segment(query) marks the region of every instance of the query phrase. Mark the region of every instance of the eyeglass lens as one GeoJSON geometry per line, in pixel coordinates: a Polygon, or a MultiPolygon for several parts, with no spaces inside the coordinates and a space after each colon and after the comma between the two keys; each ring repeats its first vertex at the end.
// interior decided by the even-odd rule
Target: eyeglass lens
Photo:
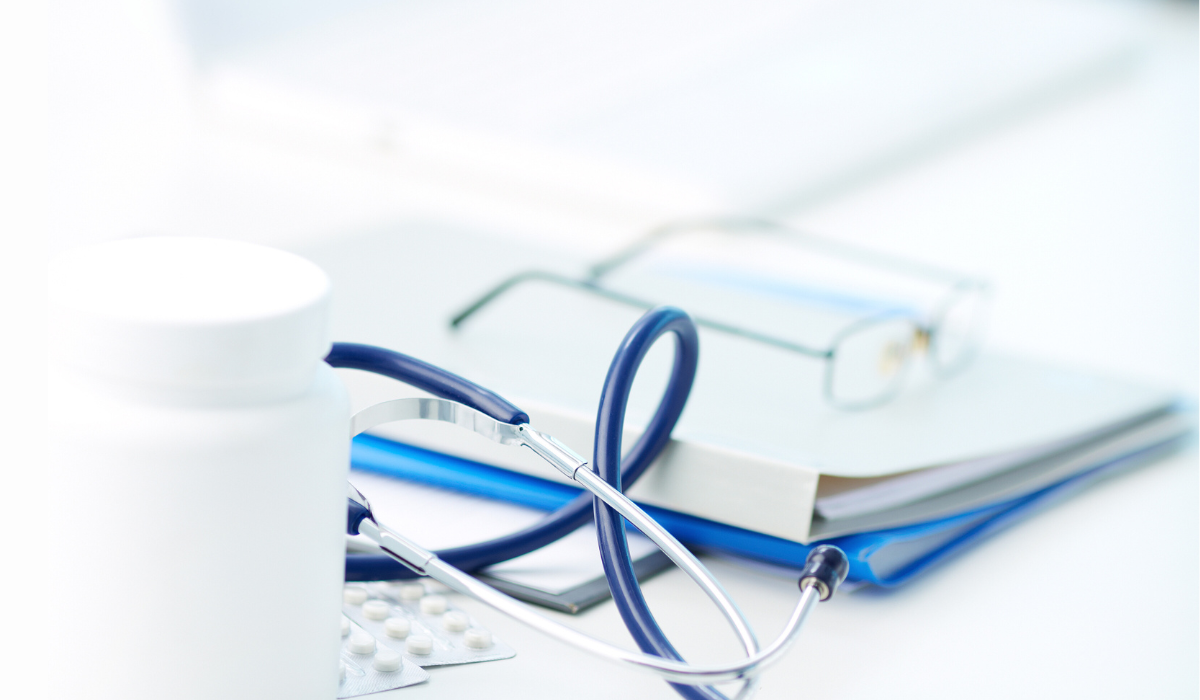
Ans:
{"type": "Polygon", "coordinates": [[[936,370],[942,374],[952,373],[964,367],[971,359],[978,347],[986,317],[986,293],[980,288],[968,288],[955,291],[935,320],[930,355],[936,370]]]}

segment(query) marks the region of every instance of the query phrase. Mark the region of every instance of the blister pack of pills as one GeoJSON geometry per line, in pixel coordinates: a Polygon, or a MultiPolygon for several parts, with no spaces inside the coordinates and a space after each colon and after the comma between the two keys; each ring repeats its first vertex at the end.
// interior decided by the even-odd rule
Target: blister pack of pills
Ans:
{"type": "Polygon", "coordinates": [[[380,643],[372,634],[343,616],[342,621],[342,649],[340,663],[340,680],[338,698],[349,698],[404,687],[428,680],[429,674],[419,666],[406,660],[402,654],[380,643]]]}
{"type": "Polygon", "coordinates": [[[344,614],[377,638],[381,643],[421,667],[482,662],[515,657],[515,651],[495,638],[466,613],[451,606],[445,596],[429,592],[421,581],[390,583],[352,584],[344,588],[344,614]]]}

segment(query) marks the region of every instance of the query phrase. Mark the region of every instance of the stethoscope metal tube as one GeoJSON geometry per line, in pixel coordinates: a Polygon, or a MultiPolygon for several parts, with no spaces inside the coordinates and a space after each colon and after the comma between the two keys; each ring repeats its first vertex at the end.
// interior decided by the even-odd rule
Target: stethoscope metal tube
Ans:
{"type": "Polygon", "coordinates": [[[706,685],[752,678],[782,658],[793,642],[811,609],[821,598],[815,586],[806,586],[783,631],[769,647],[734,663],[706,666],[689,664],[642,653],[625,650],[589,636],[551,620],[533,611],[527,606],[451,567],[445,567],[439,562],[430,562],[431,576],[455,590],[475,598],[547,635],[605,659],[654,673],[670,681],[692,685],[706,685]]]}
{"type": "MultiPolygon", "coordinates": [[[[757,646],[754,635],[741,611],[704,565],[672,535],[619,491],[588,469],[586,461],[561,442],[524,424],[516,425],[502,423],[478,411],[454,402],[436,398],[404,398],[373,405],[357,413],[351,420],[351,437],[386,422],[410,419],[421,419],[452,423],[501,444],[527,447],[569,479],[578,483],[610,505],[665,552],[671,560],[688,574],[720,609],[742,641],[748,653],[753,653],[757,646]]],[[[402,556],[399,560],[412,567],[412,560],[402,556]]]]}
{"type": "MultiPolygon", "coordinates": [[[[436,398],[405,398],[374,405],[359,412],[351,420],[351,437],[386,422],[409,419],[422,419],[453,423],[501,444],[527,447],[554,467],[566,477],[580,484],[614,508],[663,550],[673,562],[687,573],[720,609],[735,631],[749,655],[757,651],[757,642],[743,614],[720,584],[694,555],[652,518],[616,489],[586,468],[588,462],[553,437],[530,428],[527,424],[513,425],[500,422],[478,411],[454,402],[436,398]]],[[[400,538],[387,543],[377,542],[387,553],[419,573],[424,573],[424,562],[436,556],[431,552],[410,550],[408,541],[400,538]]]]}
{"type": "Polygon", "coordinates": [[[625,650],[584,634],[543,616],[524,604],[440,560],[436,555],[374,520],[367,507],[365,517],[357,524],[358,533],[375,542],[381,549],[418,573],[429,576],[456,591],[472,597],[550,636],[583,650],[609,660],[654,672],[668,680],[695,685],[735,681],[755,676],[782,657],[794,640],[812,607],[822,599],[822,591],[815,580],[801,579],[801,596],[783,631],[769,647],[735,663],[709,666],[699,666],[625,650]]]}
{"type": "Polygon", "coordinates": [[[440,560],[436,555],[376,521],[365,498],[351,486],[351,517],[347,531],[366,536],[392,557],[419,574],[430,576],[452,589],[475,598],[548,635],[606,659],[657,673],[668,680],[695,686],[753,678],[787,651],[815,602],[828,598],[845,576],[845,560],[842,554],[840,573],[834,569],[839,565],[822,560],[833,553],[817,549],[809,559],[831,570],[801,578],[801,598],[779,637],[766,650],[758,651],[758,643],[742,612],[703,564],[656,521],[614,487],[585,467],[588,463],[556,439],[524,425],[505,424],[461,404],[437,398],[396,399],[364,409],[352,418],[352,435],[390,421],[410,419],[436,420],[455,424],[502,444],[527,447],[613,508],[660,547],[713,600],[734,629],[748,656],[733,665],[697,666],[642,653],[628,651],[593,638],[540,615],[524,604],[440,560]]]}

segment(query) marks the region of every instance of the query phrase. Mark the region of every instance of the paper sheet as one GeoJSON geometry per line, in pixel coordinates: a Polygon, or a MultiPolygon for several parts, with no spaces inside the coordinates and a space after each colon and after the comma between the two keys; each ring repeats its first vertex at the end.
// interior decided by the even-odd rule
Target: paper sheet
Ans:
{"type": "MultiPolygon", "coordinates": [[[[379,520],[427,548],[438,549],[467,544],[496,537],[533,524],[546,514],[542,511],[510,503],[487,499],[356,470],[351,472],[351,481],[370,501],[374,512],[379,520]]],[[[557,542],[525,555],[487,568],[486,575],[553,594],[561,594],[604,575],[596,542],[595,526],[589,524],[557,542]]],[[[632,558],[637,560],[656,551],[655,545],[643,536],[630,531],[629,546],[632,558]]]]}

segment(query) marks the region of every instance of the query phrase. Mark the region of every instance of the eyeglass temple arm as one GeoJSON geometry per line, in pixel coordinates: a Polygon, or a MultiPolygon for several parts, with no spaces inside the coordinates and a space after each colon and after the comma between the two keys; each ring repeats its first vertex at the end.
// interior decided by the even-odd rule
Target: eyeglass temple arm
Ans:
{"type": "Polygon", "coordinates": [[[621,250],[609,257],[595,263],[589,267],[588,272],[590,280],[596,280],[642,254],[664,239],[689,230],[707,227],[736,228],[733,220],[706,218],[704,219],[691,219],[671,222],[655,227],[621,250]]]}
{"type": "MultiPolygon", "coordinates": [[[[577,280],[550,272],[531,270],[509,277],[490,290],[453,317],[450,322],[450,327],[456,329],[481,309],[512,288],[525,282],[538,281],[551,283],[588,292],[612,301],[643,310],[649,310],[659,305],[632,296],[600,287],[594,282],[577,280]]],[[[816,348],[705,318],[691,316],[696,325],[720,332],[758,342],[811,357],[823,359],[832,356],[834,350],[816,348]]]]}
{"type": "Polygon", "coordinates": [[[714,229],[729,233],[744,231],[762,231],[786,234],[816,249],[822,249],[827,253],[908,275],[949,284],[956,289],[966,287],[989,289],[990,285],[987,280],[880,252],[866,249],[817,236],[768,219],[751,217],[712,217],[677,221],[658,226],[613,255],[594,264],[589,269],[589,279],[595,281],[638,257],[665,239],[690,230],[714,229]]]}

